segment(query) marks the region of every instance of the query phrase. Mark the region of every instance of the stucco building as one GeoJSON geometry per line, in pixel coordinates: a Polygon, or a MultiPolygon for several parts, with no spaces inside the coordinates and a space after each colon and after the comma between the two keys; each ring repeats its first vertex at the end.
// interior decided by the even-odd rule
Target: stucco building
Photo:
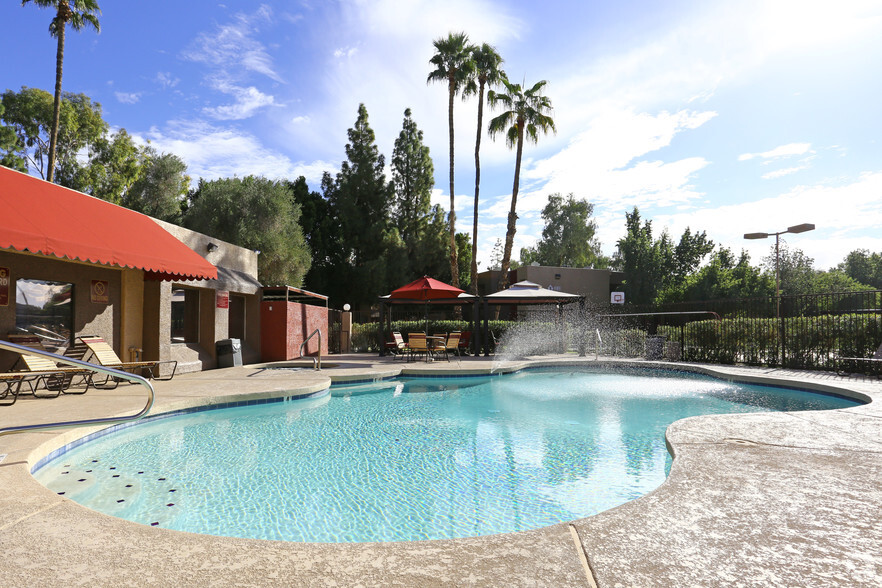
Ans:
{"type": "MultiPolygon", "coordinates": [[[[0,199],[5,215],[0,227],[0,338],[9,333],[29,333],[39,336],[48,349],[63,350],[78,336],[86,334],[104,337],[122,359],[178,360],[178,373],[214,368],[217,364],[216,341],[232,338],[241,339],[244,362],[260,361],[260,285],[257,279],[257,262],[259,253],[161,221],[89,196],[0,166],[0,199]]],[[[0,369],[10,369],[18,357],[6,352],[0,356],[0,369]]]]}

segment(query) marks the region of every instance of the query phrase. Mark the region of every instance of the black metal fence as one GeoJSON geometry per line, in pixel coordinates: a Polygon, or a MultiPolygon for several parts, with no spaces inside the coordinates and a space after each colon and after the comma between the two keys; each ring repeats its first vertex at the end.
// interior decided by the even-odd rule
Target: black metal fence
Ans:
{"type": "Polygon", "coordinates": [[[870,361],[882,342],[882,290],[744,299],[734,299],[665,305],[615,307],[607,312],[597,309],[596,316],[601,334],[607,332],[605,350],[622,338],[638,341],[640,336],[664,338],[668,350],[687,361],[840,371],[882,375],[882,361],[870,361]]]}

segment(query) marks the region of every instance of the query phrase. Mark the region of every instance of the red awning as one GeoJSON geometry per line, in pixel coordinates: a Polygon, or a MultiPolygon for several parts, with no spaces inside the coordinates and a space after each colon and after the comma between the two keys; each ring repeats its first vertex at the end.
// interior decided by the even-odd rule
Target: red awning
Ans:
{"type": "Polygon", "coordinates": [[[149,273],[150,277],[166,280],[216,279],[218,269],[169,233],[148,216],[13,170],[0,166],[0,248],[9,249],[105,265],[141,269],[149,273]]]}

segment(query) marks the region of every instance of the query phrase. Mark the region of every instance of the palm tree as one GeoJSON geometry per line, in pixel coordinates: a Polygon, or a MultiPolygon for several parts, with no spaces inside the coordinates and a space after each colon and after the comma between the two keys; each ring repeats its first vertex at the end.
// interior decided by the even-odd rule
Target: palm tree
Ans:
{"type": "Polygon", "coordinates": [[[537,83],[528,90],[524,90],[521,85],[511,83],[504,77],[502,81],[507,93],[498,93],[490,90],[487,96],[492,106],[499,104],[507,110],[491,120],[489,127],[490,136],[494,137],[503,131],[506,136],[506,143],[509,148],[516,145],[516,161],[511,206],[508,218],[506,237],[501,265],[502,277],[502,288],[508,287],[508,275],[517,217],[516,210],[523,145],[525,137],[534,143],[538,142],[539,132],[545,134],[549,131],[556,132],[554,121],[547,113],[552,110],[551,101],[547,96],[542,95],[542,91],[547,82],[544,80],[537,83]]]}
{"type": "Polygon", "coordinates": [[[503,60],[493,47],[485,43],[478,47],[474,47],[472,51],[472,59],[475,70],[474,76],[464,89],[464,95],[470,95],[477,92],[479,98],[476,142],[475,147],[475,187],[472,242],[471,277],[470,281],[472,294],[477,295],[477,251],[478,217],[480,178],[480,147],[483,130],[483,108],[485,87],[492,87],[499,84],[505,74],[500,68],[503,60]]]}
{"type": "Polygon", "coordinates": [[[468,36],[463,32],[458,33],[451,33],[445,38],[440,38],[433,41],[436,52],[429,61],[436,68],[428,76],[427,83],[435,81],[446,81],[448,85],[449,100],[448,113],[449,139],[449,174],[450,208],[449,217],[451,282],[453,286],[459,287],[458,264],[455,237],[454,165],[454,136],[453,107],[455,95],[461,91],[473,74],[473,64],[471,58],[472,47],[469,43],[468,36]]]}
{"type": "Polygon", "coordinates": [[[66,25],[70,24],[73,30],[80,31],[88,25],[100,32],[98,17],[101,13],[99,6],[95,0],[22,0],[22,7],[32,1],[40,8],[56,8],[56,15],[50,23],[49,30],[50,35],[57,38],[56,75],[54,102],[53,121],[50,133],[50,141],[47,178],[48,182],[53,182],[56,154],[56,148],[59,124],[62,93],[62,75],[66,25]]]}

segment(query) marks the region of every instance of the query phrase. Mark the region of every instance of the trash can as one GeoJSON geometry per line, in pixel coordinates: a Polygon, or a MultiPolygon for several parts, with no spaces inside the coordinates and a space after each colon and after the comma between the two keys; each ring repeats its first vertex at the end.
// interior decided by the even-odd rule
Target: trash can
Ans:
{"type": "Polygon", "coordinates": [[[242,366],[242,356],[241,341],[238,339],[224,339],[216,342],[217,362],[218,368],[222,368],[238,366],[242,366]]]}
{"type": "Polygon", "coordinates": [[[645,356],[647,360],[661,360],[664,356],[664,346],[666,337],[663,335],[650,335],[646,337],[645,348],[645,356]]]}

